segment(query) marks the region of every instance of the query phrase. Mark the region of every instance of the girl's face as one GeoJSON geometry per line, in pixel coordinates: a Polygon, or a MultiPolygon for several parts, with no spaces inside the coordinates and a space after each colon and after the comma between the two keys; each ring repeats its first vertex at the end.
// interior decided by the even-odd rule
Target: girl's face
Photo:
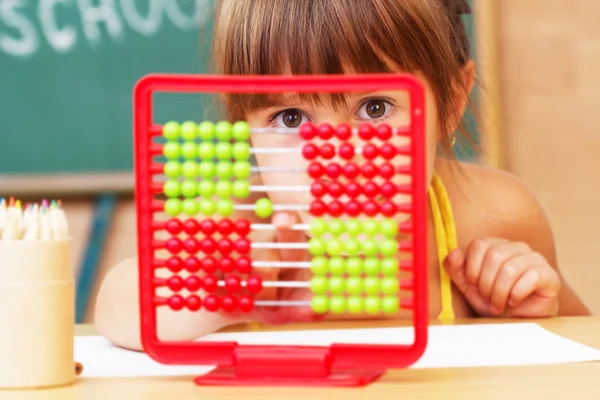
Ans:
{"type": "MultiPolygon", "coordinates": [[[[325,99],[317,105],[301,102],[297,96],[292,95],[285,97],[279,104],[248,113],[245,120],[254,128],[263,128],[294,129],[307,122],[317,125],[327,123],[335,127],[343,123],[356,127],[367,122],[374,125],[387,124],[394,128],[410,127],[410,98],[408,92],[392,91],[381,91],[370,93],[349,93],[342,105],[334,107],[325,99]]],[[[279,167],[290,168],[290,172],[260,172],[262,184],[269,186],[310,186],[313,181],[306,172],[309,161],[303,158],[301,150],[305,142],[298,134],[274,133],[257,133],[252,135],[252,146],[256,149],[298,149],[285,153],[256,153],[257,167],[279,167]]],[[[436,106],[433,94],[429,86],[425,85],[426,104],[425,108],[426,124],[426,175],[427,183],[431,180],[435,162],[437,142],[440,135],[436,106]]],[[[312,196],[307,190],[291,191],[266,190],[273,204],[310,204],[312,196]]],[[[404,156],[396,156],[390,161],[394,167],[409,163],[411,158],[404,156]]],[[[394,135],[390,141],[394,145],[401,146],[409,143],[409,138],[394,135]]],[[[355,136],[349,141],[357,148],[363,147],[365,142],[355,136]]],[[[343,165],[348,162],[336,156],[333,160],[320,160],[325,163],[336,162],[343,165]]],[[[359,167],[366,162],[358,153],[353,160],[359,167]]],[[[299,212],[303,222],[309,222],[309,212],[299,212]]],[[[327,141],[337,148],[341,142],[334,138],[327,141]]],[[[394,178],[395,183],[406,182],[406,176],[394,178]]],[[[358,177],[356,181],[362,184],[368,182],[366,178],[358,177]]],[[[373,163],[379,165],[386,161],[378,157],[373,163]]],[[[384,178],[371,179],[380,184],[384,182],[384,178]]],[[[324,142],[316,138],[314,142],[318,146],[324,142]]],[[[377,140],[373,144],[382,145],[383,141],[377,140]]]]}

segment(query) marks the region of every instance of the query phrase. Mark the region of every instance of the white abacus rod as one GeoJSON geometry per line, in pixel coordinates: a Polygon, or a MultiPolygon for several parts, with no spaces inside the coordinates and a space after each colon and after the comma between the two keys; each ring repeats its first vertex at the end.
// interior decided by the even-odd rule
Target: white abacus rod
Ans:
{"type": "MultiPolygon", "coordinates": [[[[310,288],[310,282],[304,281],[263,281],[262,284],[263,287],[280,288],[310,288]]],[[[217,282],[217,286],[222,287],[226,287],[226,282],[223,280],[217,282]]],[[[247,282],[242,280],[240,283],[241,287],[247,287],[247,282]]]]}
{"type": "Polygon", "coordinates": [[[252,166],[251,168],[251,172],[254,173],[263,173],[268,172],[287,173],[291,172],[306,173],[307,168],[303,167],[262,167],[252,166]]]}
{"type": "Polygon", "coordinates": [[[250,191],[253,192],[310,192],[310,186],[300,186],[302,185],[294,186],[288,186],[266,185],[254,185],[250,187],[250,191]]]}
{"type": "Polygon", "coordinates": [[[307,269],[311,268],[311,262],[290,261],[286,262],[282,261],[253,261],[252,266],[256,268],[296,268],[307,269]]]}
{"type": "MultiPolygon", "coordinates": [[[[309,205],[298,205],[274,204],[272,207],[273,211],[309,211],[309,205]]],[[[241,211],[255,211],[255,204],[234,204],[234,210],[241,211]]]]}
{"type": "Polygon", "coordinates": [[[307,301],[256,301],[254,306],[271,307],[276,307],[280,306],[291,307],[310,307],[311,303],[307,301]]]}
{"type": "Polygon", "coordinates": [[[250,244],[252,249],[309,249],[309,243],[299,243],[291,242],[287,243],[277,242],[254,242],[250,244]]]}
{"type": "MultiPolygon", "coordinates": [[[[254,230],[275,230],[277,229],[275,225],[273,224],[251,224],[251,229],[254,230]]],[[[295,224],[286,229],[290,230],[301,231],[306,231],[310,229],[309,225],[307,224],[295,224]]]]}
{"type": "MultiPolygon", "coordinates": [[[[296,128],[250,128],[250,133],[253,134],[297,134],[301,131],[296,128]]],[[[405,133],[408,128],[392,128],[391,130],[392,134],[405,133]]],[[[359,128],[351,128],[351,132],[354,134],[359,134],[359,128]]]]}
{"type": "MultiPolygon", "coordinates": [[[[302,154],[302,147],[293,147],[291,148],[251,148],[250,150],[251,154],[302,154]]],[[[356,154],[362,154],[363,150],[364,149],[360,147],[356,147],[354,150],[356,154]]]]}

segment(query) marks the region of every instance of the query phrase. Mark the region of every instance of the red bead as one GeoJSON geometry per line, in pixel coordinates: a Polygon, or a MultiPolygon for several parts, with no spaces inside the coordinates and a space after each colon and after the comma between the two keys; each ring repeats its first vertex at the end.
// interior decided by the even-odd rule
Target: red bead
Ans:
{"type": "Polygon", "coordinates": [[[362,154],[365,159],[372,160],[376,158],[379,154],[379,152],[376,146],[372,144],[366,144],[363,148],[362,154]]]}
{"type": "Polygon", "coordinates": [[[178,238],[170,238],[165,244],[166,249],[172,254],[176,254],[182,251],[183,247],[182,241],[178,238]]]}
{"type": "Polygon", "coordinates": [[[309,176],[313,179],[319,179],[324,175],[325,171],[325,169],[322,164],[317,162],[312,162],[309,166],[307,171],[309,176]]]}
{"type": "Polygon", "coordinates": [[[328,143],[322,145],[320,149],[320,153],[321,157],[328,160],[328,159],[332,159],[335,155],[335,147],[332,145],[328,143]]]}
{"type": "Polygon", "coordinates": [[[391,182],[387,181],[381,185],[381,186],[380,190],[382,195],[387,198],[393,198],[397,193],[397,189],[396,185],[391,182]]]}
{"type": "Polygon", "coordinates": [[[234,260],[230,257],[223,257],[219,259],[218,260],[218,264],[219,268],[222,272],[229,273],[233,272],[234,268],[235,268],[235,264],[234,260]]]}
{"type": "Polygon", "coordinates": [[[225,287],[228,293],[234,293],[240,290],[241,288],[241,281],[239,277],[235,275],[229,275],[225,280],[225,287]]]}
{"type": "Polygon", "coordinates": [[[326,207],[324,203],[320,200],[316,200],[316,201],[311,202],[310,209],[310,214],[313,216],[319,217],[324,215],[326,211],[326,207]]]}
{"type": "Polygon", "coordinates": [[[252,263],[250,258],[246,257],[241,257],[236,260],[236,268],[239,273],[243,274],[247,274],[251,272],[252,268],[252,263]]]}
{"type": "Polygon", "coordinates": [[[371,124],[367,123],[360,125],[358,135],[362,140],[367,141],[371,140],[374,137],[375,133],[375,129],[371,124]]]}
{"type": "Polygon", "coordinates": [[[351,200],[345,204],[345,210],[346,214],[352,217],[356,217],[357,216],[361,213],[362,209],[361,205],[356,201],[355,200],[351,200]]]}
{"type": "Polygon", "coordinates": [[[397,207],[396,204],[390,201],[385,201],[380,206],[382,214],[387,217],[391,217],[395,215],[397,211],[397,207]]]}
{"type": "Polygon", "coordinates": [[[185,305],[185,301],[183,297],[179,295],[175,295],[170,297],[167,299],[167,304],[172,310],[177,311],[181,310],[184,306],[185,305]]]}
{"type": "Polygon", "coordinates": [[[212,275],[205,275],[203,279],[203,285],[202,285],[205,291],[210,293],[216,291],[218,286],[218,282],[216,277],[212,275]]]}
{"type": "Polygon", "coordinates": [[[349,140],[352,135],[352,128],[347,124],[340,124],[337,128],[337,138],[340,140],[344,141],[349,140]]]}
{"type": "Polygon", "coordinates": [[[299,131],[299,135],[302,139],[307,140],[311,140],[315,138],[317,132],[316,128],[313,124],[309,123],[305,123],[300,127],[299,131]]]}
{"type": "Polygon", "coordinates": [[[237,306],[237,302],[235,298],[233,296],[227,295],[222,298],[222,301],[221,305],[224,311],[228,312],[232,312],[236,310],[237,306]]]}
{"type": "Polygon", "coordinates": [[[235,225],[235,229],[236,233],[240,236],[245,236],[249,234],[251,229],[251,223],[246,219],[241,219],[236,221],[235,225]]]}
{"type": "Polygon", "coordinates": [[[349,163],[344,166],[343,171],[344,176],[349,179],[354,179],[359,176],[360,172],[360,170],[358,166],[354,163],[349,163]]]}
{"type": "Polygon", "coordinates": [[[215,221],[211,219],[205,219],[207,220],[203,220],[200,224],[200,231],[204,234],[208,236],[210,236],[214,234],[217,230],[217,225],[215,221]]]}
{"type": "Polygon", "coordinates": [[[338,150],[338,152],[339,156],[343,159],[348,160],[352,159],[355,155],[355,150],[354,146],[348,143],[345,143],[341,144],[338,150]]]}
{"type": "Polygon", "coordinates": [[[202,302],[199,296],[195,295],[191,295],[187,297],[186,302],[187,308],[191,311],[197,311],[201,308],[202,302]]]}
{"type": "Polygon", "coordinates": [[[177,234],[181,233],[182,227],[180,220],[176,219],[170,219],[170,220],[166,222],[165,227],[168,232],[173,235],[177,235],[177,234]]]}
{"type": "Polygon", "coordinates": [[[378,176],[378,169],[373,163],[369,162],[366,162],[362,167],[362,173],[364,177],[369,179],[374,178],[377,174],[378,176]]]}
{"type": "Polygon", "coordinates": [[[216,241],[212,238],[208,237],[203,239],[200,242],[200,248],[204,254],[211,254],[215,252],[216,248],[216,241]]]}
{"type": "Polygon", "coordinates": [[[379,168],[379,173],[383,178],[387,179],[391,179],[394,175],[394,167],[389,163],[383,163],[379,168]]]}
{"type": "Polygon", "coordinates": [[[243,312],[248,313],[252,311],[254,308],[254,302],[252,297],[247,295],[243,295],[238,299],[239,309],[243,312]]]}
{"type": "Polygon", "coordinates": [[[389,143],[385,143],[387,144],[383,144],[380,148],[379,151],[382,157],[387,160],[390,160],[396,156],[396,147],[389,143]]]}
{"type": "Polygon", "coordinates": [[[236,252],[241,255],[249,253],[251,249],[251,245],[249,240],[245,238],[238,238],[234,243],[234,247],[236,252]]]}
{"type": "Polygon", "coordinates": [[[363,210],[366,215],[371,217],[376,215],[379,211],[379,207],[377,203],[374,201],[370,200],[366,202],[365,202],[363,206],[363,210]]]}
{"type": "Polygon", "coordinates": [[[316,145],[312,143],[308,143],[303,146],[302,150],[302,154],[305,159],[309,160],[313,160],[318,157],[319,153],[319,149],[316,145]]]}
{"type": "Polygon", "coordinates": [[[385,141],[389,140],[392,136],[392,130],[390,126],[386,124],[383,124],[378,126],[376,131],[377,137],[381,140],[385,141]]]}
{"type": "Polygon", "coordinates": [[[342,215],[344,211],[344,207],[342,203],[338,201],[332,201],[328,206],[328,212],[331,216],[336,217],[338,217],[342,215]]]}
{"type": "Polygon", "coordinates": [[[336,163],[332,163],[327,166],[326,170],[327,172],[327,176],[332,179],[336,179],[342,175],[343,171],[342,167],[338,164],[336,163]]]}
{"type": "Polygon", "coordinates": [[[179,276],[171,276],[167,281],[167,287],[172,291],[177,292],[184,288],[182,287],[184,286],[183,279],[179,276]]]}
{"type": "Polygon", "coordinates": [[[192,236],[197,234],[198,233],[200,229],[200,225],[197,220],[193,219],[189,219],[185,221],[183,225],[183,229],[187,234],[192,236]]]}
{"type": "Polygon", "coordinates": [[[222,219],[218,224],[218,230],[220,234],[224,236],[228,236],[232,234],[234,231],[235,227],[232,221],[228,219],[222,219]]]}
{"type": "Polygon", "coordinates": [[[375,197],[380,194],[379,193],[379,186],[375,183],[371,181],[368,181],[363,187],[363,192],[366,196],[371,198],[375,197]]]}
{"type": "Polygon", "coordinates": [[[207,311],[214,312],[215,312],[219,309],[220,305],[220,303],[219,298],[215,295],[210,295],[206,296],[203,303],[204,307],[207,311]]]}
{"type": "Polygon", "coordinates": [[[318,134],[320,138],[324,140],[328,140],[332,138],[335,133],[335,129],[329,124],[325,123],[319,126],[318,130],[318,134]]]}
{"type": "Polygon", "coordinates": [[[187,238],[183,243],[183,247],[185,251],[189,254],[195,254],[198,250],[199,248],[199,244],[197,239],[193,238],[187,238]]]}
{"type": "Polygon", "coordinates": [[[319,198],[323,196],[327,193],[327,191],[326,187],[323,182],[319,181],[315,181],[311,186],[310,190],[312,195],[316,198],[319,198]]]}
{"type": "Polygon", "coordinates": [[[183,265],[184,265],[183,261],[180,257],[174,256],[172,257],[171,257],[167,260],[166,265],[170,272],[177,273],[179,272],[183,269],[183,265]]]}
{"type": "Polygon", "coordinates": [[[351,198],[354,198],[359,197],[362,191],[361,185],[355,182],[349,182],[345,187],[345,191],[347,195],[351,198]]]}
{"type": "Polygon", "coordinates": [[[261,291],[263,287],[262,283],[262,279],[258,276],[252,276],[247,279],[246,286],[248,290],[252,293],[257,293],[261,291]]]}
{"type": "Polygon", "coordinates": [[[330,196],[337,198],[343,196],[345,191],[343,185],[338,182],[333,182],[329,184],[329,188],[328,188],[330,196]]]}
{"type": "Polygon", "coordinates": [[[199,271],[202,267],[202,263],[199,261],[197,257],[188,257],[185,261],[185,270],[191,273],[195,273],[199,271]]]}
{"type": "Polygon", "coordinates": [[[197,276],[196,275],[192,275],[188,277],[187,277],[185,281],[185,286],[189,292],[194,292],[198,290],[202,287],[202,283],[201,279],[197,276]]]}
{"type": "Polygon", "coordinates": [[[226,238],[219,240],[217,246],[221,254],[226,255],[230,254],[234,249],[234,247],[233,243],[230,239],[226,238]]]}
{"type": "Polygon", "coordinates": [[[201,260],[202,269],[203,271],[209,274],[214,273],[217,269],[217,263],[215,259],[216,258],[210,257],[206,257],[201,260]]]}

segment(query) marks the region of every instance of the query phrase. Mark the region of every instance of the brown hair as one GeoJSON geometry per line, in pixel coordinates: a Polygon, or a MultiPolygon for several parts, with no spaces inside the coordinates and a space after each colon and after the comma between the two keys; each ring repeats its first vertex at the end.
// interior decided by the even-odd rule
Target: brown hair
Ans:
{"type": "MultiPolygon", "coordinates": [[[[435,94],[440,125],[442,132],[441,144],[446,150],[451,147],[450,139],[453,127],[460,124],[461,116],[454,102],[458,89],[462,95],[468,96],[462,80],[461,68],[468,59],[469,42],[460,18],[461,14],[469,11],[465,0],[219,0],[217,4],[217,15],[214,28],[213,47],[216,73],[237,75],[258,74],[314,74],[379,73],[403,71],[409,73],[419,72],[425,77],[435,94]]],[[[226,109],[231,120],[243,119],[247,112],[272,104],[274,97],[258,95],[230,95],[225,97],[226,109]]],[[[318,96],[308,96],[313,103],[321,101],[318,96]]],[[[343,101],[343,97],[334,97],[333,104],[343,101]]]]}

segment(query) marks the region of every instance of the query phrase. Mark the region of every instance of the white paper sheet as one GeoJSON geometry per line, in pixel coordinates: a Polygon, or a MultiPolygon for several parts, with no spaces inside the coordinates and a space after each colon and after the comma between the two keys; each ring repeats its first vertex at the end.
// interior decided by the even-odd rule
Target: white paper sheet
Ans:
{"type": "MultiPolygon", "coordinates": [[[[533,365],[596,361],[600,361],[600,350],[579,344],[554,334],[533,323],[517,323],[513,324],[435,326],[429,327],[429,343],[424,356],[411,368],[440,368],[490,366],[533,365]]],[[[81,378],[92,377],[190,376],[201,375],[211,370],[212,366],[166,366],[155,362],[145,354],[117,348],[103,338],[95,336],[89,337],[82,336],[75,339],[75,358],[85,366],[81,378]]],[[[236,341],[241,344],[328,345],[332,343],[406,344],[412,342],[413,333],[411,328],[377,328],[372,329],[319,330],[309,331],[222,333],[209,335],[202,339],[212,341],[236,341]]]]}

